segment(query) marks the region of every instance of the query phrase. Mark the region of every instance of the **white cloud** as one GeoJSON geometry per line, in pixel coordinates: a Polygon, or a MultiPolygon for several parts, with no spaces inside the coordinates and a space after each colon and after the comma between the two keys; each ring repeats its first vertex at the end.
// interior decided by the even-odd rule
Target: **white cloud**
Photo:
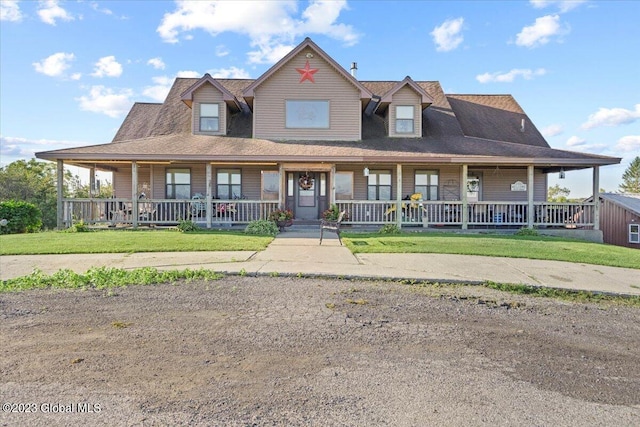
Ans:
{"type": "Polygon", "coordinates": [[[167,76],[158,76],[151,79],[155,83],[153,86],[149,86],[145,87],[143,91],[143,95],[157,102],[163,102],[168,94],[173,83],[174,79],[167,76]]]}
{"type": "Polygon", "coordinates": [[[551,137],[559,135],[563,133],[564,132],[564,128],[560,125],[556,124],[551,124],[553,125],[548,126],[543,129],[542,128],[541,134],[545,137],[551,137]]]}
{"type": "Polygon", "coordinates": [[[35,152],[46,150],[62,149],[82,145],[87,145],[86,143],[41,139],[36,140],[19,137],[0,136],[0,165],[6,165],[20,159],[29,159],[34,157],[35,152]]]}
{"type": "Polygon", "coordinates": [[[97,2],[93,2],[89,5],[91,5],[92,9],[100,13],[111,16],[113,13],[110,9],[106,8],[100,8],[100,7],[97,2]]]}
{"type": "Polygon", "coordinates": [[[161,38],[167,43],[177,43],[180,38],[189,39],[193,35],[188,33],[195,30],[204,30],[213,36],[225,32],[232,32],[249,36],[251,47],[258,49],[247,53],[250,63],[270,63],[278,60],[292,49],[295,38],[303,35],[314,34],[322,34],[341,41],[348,45],[354,45],[360,37],[350,25],[336,23],[341,12],[347,8],[346,0],[333,1],[329,0],[311,0],[308,7],[297,17],[297,2],[292,0],[255,2],[256,1],[202,1],[192,2],[179,0],[175,11],[165,14],[157,30],[161,38]]]}
{"type": "Polygon", "coordinates": [[[561,13],[562,12],[566,12],[571,10],[586,2],[586,0],[530,0],[530,2],[534,8],[539,9],[545,8],[548,6],[557,5],[561,13]]]}
{"type": "Polygon", "coordinates": [[[56,18],[64,21],[70,21],[75,18],[59,5],[57,0],[48,0],[46,1],[40,1],[40,5],[37,12],[41,20],[46,23],[52,25],[56,25],[56,18]]]}
{"type": "Polygon", "coordinates": [[[533,25],[524,27],[521,32],[516,35],[516,43],[517,45],[531,48],[543,45],[549,42],[553,36],[561,36],[567,34],[569,30],[568,26],[561,26],[559,15],[548,15],[536,19],[535,23],[533,25]]]}
{"type": "Polygon", "coordinates": [[[184,71],[180,71],[179,70],[175,77],[188,78],[198,78],[202,77],[202,74],[196,71],[190,71],[186,70],[184,71]]]}
{"type": "Polygon", "coordinates": [[[109,56],[105,57],[101,57],[95,65],[94,71],[91,75],[95,77],[119,77],[122,73],[123,69],[121,64],[116,61],[115,56],[109,56]]]}
{"type": "Polygon", "coordinates": [[[526,80],[530,80],[536,76],[541,76],[546,74],[546,69],[540,68],[536,70],[524,69],[513,69],[506,73],[497,72],[493,73],[486,73],[476,76],[476,78],[480,83],[499,82],[513,82],[516,77],[520,76],[526,80]]]}
{"type": "Polygon", "coordinates": [[[640,151],[640,135],[631,135],[629,136],[625,136],[619,139],[615,147],[618,150],[625,152],[640,151]]]}
{"type": "Polygon", "coordinates": [[[230,53],[228,49],[223,45],[220,45],[216,46],[216,56],[221,57],[227,56],[230,53]]]}
{"type": "Polygon", "coordinates": [[[37,72],[53,77],[59,77],[63,76],[65,71],[70,67],[70,62],[75,59],[75,55],[71,53],[60,52],[51,55],[39,62],[36,62],[32,64],[37,72]]]}
{"type": "Polygon", "coordinates": [[[123,89],[116,93],[112,89],[100,85],[96,86],[92,86],[87,96],[81,96],[75,100],[79,102],[81,110],[104,114],[110,117],[115,118],[122,116],[128,112],[133,103],[131,100],[134,92],[130,89],[123,89]]]}
{"type": "Polygon", "coordinates": [[[586,144],[586,140],[577,136],[572,136],[567,140],[566,145],[569,147],[575,147],[582,146],[586,144]]]}
{"type": "Polygon", "coordinates": [[[71,80],[76,80],[76,81],[81,79],[82,75],[81,73],[74,73],[70,76],[71,80]]]}
{"type": "Polygon", "coordinates": [[[439,26],[435,27],[431,34],[436,45],[436,51],[450,51],[458,47],[463,41],[462,31],[464,22],[464,18],[461,17],[456,19],[449,19],[439,26]]]}
{"type": "Polygon", "coordinates": [[[21,21],[23,16],[20,10],[17,0],[2,0],[0,3],[0,21],[6,21],[17,22],[21,21]]]}
{"type": "Polygon", "coordinates": [[[634,112],[623,108],[615,108],[609,109],[605,108],[601,108],[595,113],[590,115],[587,121],[581,127],[584,129],[590,129],[601,126],[616,126],[624,124],[629,124],[634,122],[640,118],[640,104],[636,104],[634,112]]]}
{"type": "Polygon", "coordinates": [[[156,69],[165,69],[165,64],[160,57],[154,57],[156,58],[152,58],[147,61],[147,64],[152,66],[156,69]]]}
{"type": "Polygon", "coordinates": [[[245,70],[233,66],[225,69],[215,69],[208,71],[213,78],[229,78],[246,79],[250,78],[249,73],[245,70]]]}

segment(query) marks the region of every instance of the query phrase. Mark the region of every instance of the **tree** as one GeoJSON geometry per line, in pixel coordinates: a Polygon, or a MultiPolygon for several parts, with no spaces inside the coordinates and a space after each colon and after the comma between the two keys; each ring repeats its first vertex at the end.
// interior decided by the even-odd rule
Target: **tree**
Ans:
{"type": "Polygon", "coordinates": [[[568,197],[570,193],[570,189],[565,187],[561,187],[557,184],[548,188],[548,194],[547,201],[550,202],[564,203],[569,201],[568,197]]]}
{"type": "Polygon", "coordinates": [[[630,164],[623,174],[622,177],[623,183],[619,187],[620,191],[626,193],[640,193],[640,156],[637,156],[630,164]]]}
{"type": "MultiPolygon", "coordinates": [[[[48,162],[40,162],[33,159],[28,161],[22,160],[16,161],[0,169],[0,201],[7,201],[12,200],[32,203],[40,209],[43,215],[42,221],[44,228],[55,228],[57,224],[57,177],[56,164],[48,162]]],[[[63,190],[64,196],[68,195],[69,182],[72,178],[71,173],[67,171],[64,178],[65,182],[63,190]]]]}

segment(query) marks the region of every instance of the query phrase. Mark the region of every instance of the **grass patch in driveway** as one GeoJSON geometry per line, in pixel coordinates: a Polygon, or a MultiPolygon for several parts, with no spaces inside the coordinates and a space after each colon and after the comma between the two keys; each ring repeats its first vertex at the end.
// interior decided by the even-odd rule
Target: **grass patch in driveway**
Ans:
{"type": "Polygon", "coordinates": [[[388,236],[375,233],[345,233],[341,234],[347,247],[354,253],[429,253],[475,255],[551,260],[640,269],[640,250],[570,239],[542,236],[485,235],[444,233],[408,233],[388,236]]]}
{"type": "Polygon", "coordinates": [[[196,251],[263,251],[274,238],[270,236],[261,236],[249,235],[239,231],[211,231],[179,232],[175,230],[107,230],[79,233],[71,233],[55,231],[27,234],[0,235],[0,255],[49,254],[102,253],[173,252],[196,251]]]}

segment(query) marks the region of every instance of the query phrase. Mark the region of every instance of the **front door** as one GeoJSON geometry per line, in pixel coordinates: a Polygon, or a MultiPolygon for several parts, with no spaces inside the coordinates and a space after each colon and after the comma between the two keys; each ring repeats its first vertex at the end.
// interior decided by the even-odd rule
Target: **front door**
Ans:
{"type": "Polygon", "coordinates": [[[309,172],[295,172],[294,187],[295,211],[295,218],[303,220],[318,219],[319,217],[319,185],[317,173],[309,172]]]}

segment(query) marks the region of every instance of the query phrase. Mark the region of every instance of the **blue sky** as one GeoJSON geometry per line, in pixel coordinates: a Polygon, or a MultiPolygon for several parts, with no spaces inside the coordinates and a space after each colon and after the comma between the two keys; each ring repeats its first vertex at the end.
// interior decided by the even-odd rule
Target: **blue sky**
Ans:
{"type": "MultiPolygon", "coordinates": [[[[207,72],[216,77],[256,78],[307,36],[347,69],[356,60],[360,80],[402,80],[407,74],[415,80],[439,80],[446,93],[512,94],[553,148],[622,157],[621,165],[601,168],[601,188],[616,191],[627,166],[640,150],[640,2],[630,1],[380,1],[18,1],[0,0],[0,165],[34,157],[33,152],[110,142],[133,102],[162,102],[175,76],[198,77],[207,72]]],[[[551,175],[550,185],[557,183],[572,189],[571,197],[590,196],[591,172],[568,172],[565,181],[551,175]]]]}

